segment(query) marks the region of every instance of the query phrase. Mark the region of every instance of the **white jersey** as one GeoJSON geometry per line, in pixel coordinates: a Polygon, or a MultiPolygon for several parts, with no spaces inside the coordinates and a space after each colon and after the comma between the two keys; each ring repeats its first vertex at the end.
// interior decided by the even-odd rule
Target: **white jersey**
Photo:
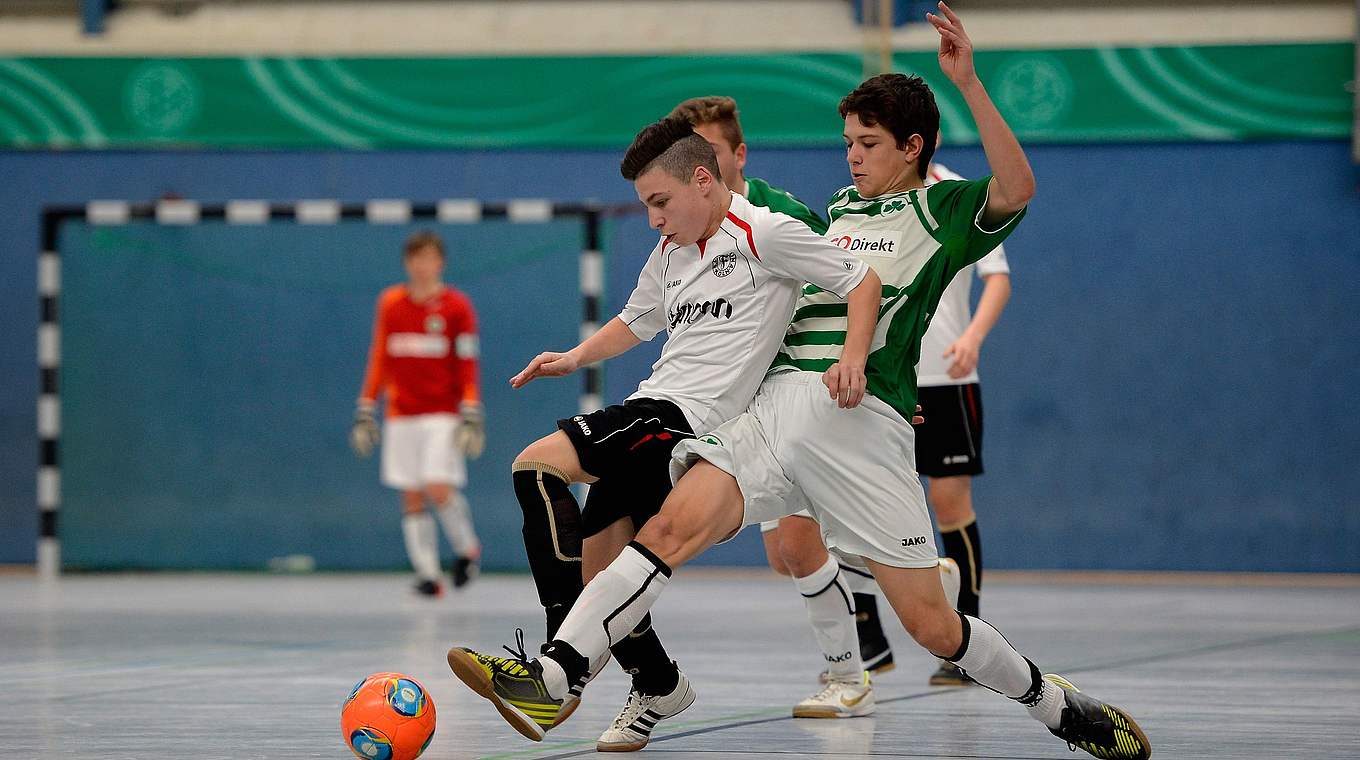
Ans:
{"type": "MultiPolygon", "coordinates": [[[[971,321],[971,289],[974,272],[979,279],[995,274],[1006,274],[1010,271],[1003,247],[999,244],[995,249],[974,264],[966,267],[955,276],[942,295],[938,307],[922,340],[920,358],[917,368],[918,386],[960,385],[980,382],[976,368],[967,375],[959,378],[949,376],[948,369],[954,359],[942,357],[946,350],[960,337],[971,321]]],[[[940,164],[932,164],[927,179],[927,185],[946,179],[964,179],[940,164]]]]}
{"type": "Polygon", "coordinates": [[[792,217],[757,206],[733,193],[729,212],[712,238],[682,248],[663,238],[652,252],[620,317],[641,340],[649,340],[663,329],[669,331],[666,343],[650,375],[630,398],[667,399],[681,408],[695,432],[705,432],[746,410],[778,350],[804,283],[810,282],[843,298],[866,276],[867,264],[826,240],[792,217]]]}

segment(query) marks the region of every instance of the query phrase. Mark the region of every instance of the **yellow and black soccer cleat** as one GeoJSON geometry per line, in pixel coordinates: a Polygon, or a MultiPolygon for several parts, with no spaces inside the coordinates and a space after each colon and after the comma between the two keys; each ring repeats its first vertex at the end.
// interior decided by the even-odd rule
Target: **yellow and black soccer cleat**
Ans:
{"type": "Polygon", "coordinates": [[[1063,689],[1065,701],[1061,714],[1061,722],[1058,729],[1050,729],[1053,734],[1066,742],[1072,751],[1080,749],[1101,760],[1145,760],[1151,757],[1151,744],[1133,718],[1122,710],[1081,693],[1076,687],[1062,677],[1054,674],[1044,674],[1044,678],[1063,689]]]}
{"type": "Polygon", "coordinates": [[[538,662],[527,658],[523,650],[523,633],[517,629],[518,651],[507,649],[515,657],[501,657],[482,654],[466,648],[456,647],[448,650],[447,661],[454,674],[475,692],[493,703],[503,718],[516,730],[530,740],[541,741],[548,730],[560,723],[559,716],[563,707],[563,700],[552,699],[544,682],[542,668],[538,662]]]}

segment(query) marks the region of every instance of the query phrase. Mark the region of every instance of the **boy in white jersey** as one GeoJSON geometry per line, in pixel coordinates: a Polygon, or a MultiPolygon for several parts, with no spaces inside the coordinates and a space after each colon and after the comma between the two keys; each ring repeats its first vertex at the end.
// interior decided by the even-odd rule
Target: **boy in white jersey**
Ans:
{"type": "MultiPolygon", "coordinates": [[[[973,71],[971,45],[957,16],[941,2],[943,17],[927,14],[940,35],[940,65],[970,108],[995,175],[975,182],[942,182],[924,190],[923,179],[940,121],[932,93],[919,78],[889,74],[869,79],[841,102],[848,160],[855,186],[839,193],[830,206],[831,237],[871,259],[885,283],[877,327],[861,330],[843,317],[845,304],[813,284],[805,289],[779,357],[747,412],[697,439],[684,440],[676,449],[676,470],[684,472],[658,514],[645,525],[634,542],[587,586],[542,657],[532,660],[492,657],[459,648],[448,656],[485,670],[500,690],[512,692],[534,712],[555,716],[573,683],[588,673],[589,663],[642,618],[669,581],[671,569],[749,524],[790,513],[801,495],[821,525],[828,545],[864,557],[910,635],[926,649],[961,666],[976,681],[1025,705],[1031,715],[1069,744],[1101,758],[1147,758],[1151,750],[1141,730],[1125,712],[1086,696],[1058,676],[1044,676],[990,625],[949,608],[940,582],[930,520],[919,479],[901,461],[912,449],[911,413],[916,393],[914,372],[921,336],[945,286],[959,270],[987,253],[1016,225],[1034,191],[1034,179],[1022,150],[973,71]],[[828,398],[821,369],[864,370],[868,391],[861,404],[828,398]]],[[[840,683],[840,699],[849,705],[870,698],[865,684],[840,683]]],[[[482,684],[460,673],[474,689],[482,684]]]]}
{"type": "MultiPolygon", "coordinates": [[[[737,415],[747,406],[775,354],[803,283],[808,280],[848,297],[852,319],[868,329],[874,322],[881,283],[872,269],[788,216],[757,207],[723,185],[713,148],[677,115],[642,129],[620,166],[648,210],[649,224],[663,233],[622,312],[570,352],[540,354],[510,382],[517,388],[540,376],[559,376],[621,353],[665,330],[668,339],[650,377],[623,404],[558,421],[558,431],[528,446],[515,460],[513,475],[516,494],[525,513],[525,540],[531,567],[548,620],[549,639],[582,588],[582,557],[603,556],[601,567],[618,553],[608,550],[617,530],[635,531],[657,511],[671,486],[668,467],[674,445],[737,415]],[[574,481],[593,484],[583,513],[579,511],[568,487],[574,481]]],[[[651,724],[687,708],[695,696],[686,679],[668,659],[648,621],[641,619],[610,648],[623,667],[638,674],[628,703],[652,714],[651,724]]],[[[511,695],[498,705],[518,712],[525,734],[538,739],[566,714],[556,710],[550,717],[511,695]]],[[[850,399],[863,395],[864,376],[832,374],[831,382],[850,399]]],[[[604,750],[636,749],[647,742],[649,731],[604,750]]],[[[450,653],[450,667],[467,665],[450,653]]]]}

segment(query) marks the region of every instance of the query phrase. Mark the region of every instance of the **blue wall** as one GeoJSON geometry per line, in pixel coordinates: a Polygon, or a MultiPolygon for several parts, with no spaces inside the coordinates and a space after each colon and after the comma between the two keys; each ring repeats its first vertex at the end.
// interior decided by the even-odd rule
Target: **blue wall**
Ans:
{"type": "MultiPolygon", "coordinates": [[[[1342,143],[1043,147],[1030,150],[1040,190],[1029,216],[1008,245],[1016,295],[983,351],[988,473],[975,487],[990,564],[997,567],[1054,567],[1360,571],[1360,427],[1347,400],[1360,381],[1360,296],[1360,201],[1355,170],[1342,143]]],[[[631,200],[631,188],[616,175],[614,154],[600,152],[302,153],[0,153],[0,393],[0,561],[31,562],[36,521],[33,495],[37,221],[41,205],[99,198],[152,198],[169,191],[192,198],[547,197],[631,200]]],[[[517,508],[493,489],[515,447],[550,429],[558,400],[554,389],[539,404],[507,404],[495,417],[497,446],[472,472],[487,488],[476,506],[493,565],[517,565],[517,508]]],[[[814,202],[844,182],[840,151],[756,149],[750,169],[814,202]]],[[[651,241],[636,219],[614,229],[609,294],[615,305],[625,297],[651,241]]],[[[367,469],[335,500],[372,501],[374,554],[400,556],[400,540],[392,510],[367,469]]],[[[325,558],[325,544],[348,539],[309,510],[285,544],[325,558]]],[[[645,372],[656,347],[646,346],[609,366],[608,398],[621,399],[645,372]]],[[[343,434],[348,397],[325,392],[307,413],[343,434]]],[[[710,562],[760,562],[754,535],[711,552],[710,562]]],[[[979,149],[946,147],[940,157],[965,175],[984,169],[979,149]]],[[[356,358],[334,362],[334,386],[349,394],[356,358]]],[[[540,346],[514,345],[493,361],[510,366],[540,346]]],[[[525,326],[576,318],[554,313],[525,315],[525,326]]],[[[560,278],[543,277],[538,293],[561,290],[560,278]]],[[[336,441],[324,446],[338,461],[348,456],[336,441]]],[[[210,508],[211,493],[190,508],[210,508]]],[[[274,474],[253,485],[265,491],[274,474]]]]}

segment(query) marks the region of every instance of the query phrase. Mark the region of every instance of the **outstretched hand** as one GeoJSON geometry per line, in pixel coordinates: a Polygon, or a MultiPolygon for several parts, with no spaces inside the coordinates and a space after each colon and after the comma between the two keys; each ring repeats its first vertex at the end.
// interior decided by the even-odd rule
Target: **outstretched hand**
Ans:
{"type": "Polygon", "coordinates": [[[578,367],[578,362],[571,353],[545,352],[535,357],[522,371],[511,378],[510,383],[513,388],[518,388],[522,387],[537,377],[554,377],[567,375],[575,371],[578,367]]]}
{"type": "Polygon", "coordinates": [[[937,4],[943,16],[927,13],[926,18],[933,25],[940,36],[938,57],[941,70],[955,85],[960,87],[976,78],[973,59],[973,45],[964,28],[960,18],[942,1],[937,4]]]}

